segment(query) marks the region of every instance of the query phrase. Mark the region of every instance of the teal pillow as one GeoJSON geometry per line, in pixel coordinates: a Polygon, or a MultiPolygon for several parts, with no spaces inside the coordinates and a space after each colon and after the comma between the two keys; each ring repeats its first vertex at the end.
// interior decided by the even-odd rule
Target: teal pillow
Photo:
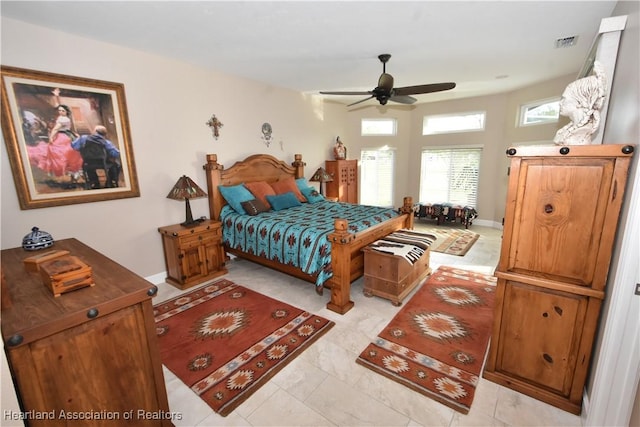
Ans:
{"type": "Polygon", "coordinates": [[[224,198],[231,207],[239,214],[246,215],[247,213],[241,204],[244,202],[255,199],[255,197],[243,184],[239,184],[234,186],[217,186],[224,198]]]}
{"type": "Polygon", "coordinates": [[[301,203],[292,191],[278,195],[267,195],[266,197],[271,206],[274,211],[277,211],[301,205],[301,203]]]}
{"type": "Polygon", "coordinates": [[[306,178],[302,177],[304,178],[299,178],[295,180],[297,186],[301,192],[306,188],[314,188],[310,186],[307,181],[306,178]]]}
{"type": "Polygon", "coordinates": [[[307,187],[307,188],[301,190],[302,193],[308,201],[310,203],[316,203],[325,200],[324,196],[322,194],[318,193],[318,191],[311,187],[307,187]]]}

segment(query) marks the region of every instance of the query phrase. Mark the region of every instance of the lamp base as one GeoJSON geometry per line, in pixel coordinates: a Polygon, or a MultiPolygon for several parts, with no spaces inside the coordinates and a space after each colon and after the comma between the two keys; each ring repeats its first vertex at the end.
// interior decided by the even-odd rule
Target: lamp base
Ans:
{"type": "Polygon", "coordinates": [[[201,218],[193,220],[190,222],[188,222],[186,221],[180,224],[182,226],[186,228],[191,228],[196,226],[200,224],[205,220],[201,218]]]}
{"type": "Polygon", "coordinates": [[[190,227],[194,227],[200,224],[203,220],[204,219],[200,218],[194,220],[192,214],[189,200],[187,197],[185,200],[186,221],[180,224],[181,226],[189,228],[190,227]]]}

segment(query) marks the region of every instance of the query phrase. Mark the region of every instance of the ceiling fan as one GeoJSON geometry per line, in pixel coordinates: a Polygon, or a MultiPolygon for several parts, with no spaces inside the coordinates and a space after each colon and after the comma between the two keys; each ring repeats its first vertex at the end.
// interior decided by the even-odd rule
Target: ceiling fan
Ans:
{"type": "Polygon", "coordinates": [[[392,56],[389,54],[382,54],[378,56],[383,65],[383,72],[379,78],[377,87],[370,91],[320,91],[320,94],[333,95],[368,95],[370,96],[347,106],[352,106],[373,98],[377,99],[381,105],[386,105],[389,100],[403,104],[413,104],[418,100],[410,95],[423,94],[448,90],[455,88],[456,84],[452,82],[410,86],[397,88],[393,88],[394,80],[391,75],[386,73],[386,64],[392,56]]]}

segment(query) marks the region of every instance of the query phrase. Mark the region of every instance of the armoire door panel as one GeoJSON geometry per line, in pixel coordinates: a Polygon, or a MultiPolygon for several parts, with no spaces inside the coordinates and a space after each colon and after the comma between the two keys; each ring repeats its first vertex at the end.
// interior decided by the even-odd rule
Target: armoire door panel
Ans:
{"type": "Polygon", "coordinates": [[[562,293],[515,282],[503,281],[505,287],[504,304],[505,310],[502,315],[499,337],[500,346],[497,355],[496,370],[544,387],[564,396],[569,396],[576,361],[574,356],[580,342],[588,298],[580,295],[562,293]]]}
{"type": "Polygon", "coordinates": [[[600,236],[606,214],[613,173],[614,161],[609,159],[577,159],[566,159],[561,163],[548,159],[522,159],[517,199],[522,201],[515,211],[513,231],[511,238],[507,271],[533,275],[589,287],[592,283],[600,248],[600,236]],[[567,256],[572,251],[580,251],[581,257],[567,256]]]}

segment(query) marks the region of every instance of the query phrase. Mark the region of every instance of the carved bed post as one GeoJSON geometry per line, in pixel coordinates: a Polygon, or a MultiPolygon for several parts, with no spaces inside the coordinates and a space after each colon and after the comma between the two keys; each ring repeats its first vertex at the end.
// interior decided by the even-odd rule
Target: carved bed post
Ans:
{"type": "Polygon", "coordinates": [[[302,161],[302,155],[300,154],[295,154],[294,157],[294,161],[291,165],[296,169],[295,172],[295,178],[303,178],[304,176],[304,166],[306,166],[306,163],[302,161]]]}
{"type": "Polygon", "coordinates": [[[328,235],[328,239],[332,247],[332,263],[333,276],[328,280],[331,288],[331,299],[327,306],[328,309],[343,315],[354,306],[354,302],[350,300],[351,270],[351,252],[348,244],[355,239],[355,235],[348,232],[348,225],[346,220],[342,219],[334,219],[334,232],[328,235]]]}
{"type": "Polygon", "coordinates": [[[415,227],[413,226],[414,222],[413,202],[412,197],[404,197],[403,201],[403,205],[400,211],[404,214],[408,214],[405,224],[405,228],[411,230],[415,227]]]}
{"type": "Polygon", "coordinates": [[[218,189],[218,185],[220,185],[221,179],[220,173],[225,167],[217,162],[217,154],[209,154],[206,156],[207,162],[203,167],[206,172],[209,199],[210,219],[219,220],[220,214],[220,210],[215,208],[217,206],[222,206],[222,197],[218,189]]]}

